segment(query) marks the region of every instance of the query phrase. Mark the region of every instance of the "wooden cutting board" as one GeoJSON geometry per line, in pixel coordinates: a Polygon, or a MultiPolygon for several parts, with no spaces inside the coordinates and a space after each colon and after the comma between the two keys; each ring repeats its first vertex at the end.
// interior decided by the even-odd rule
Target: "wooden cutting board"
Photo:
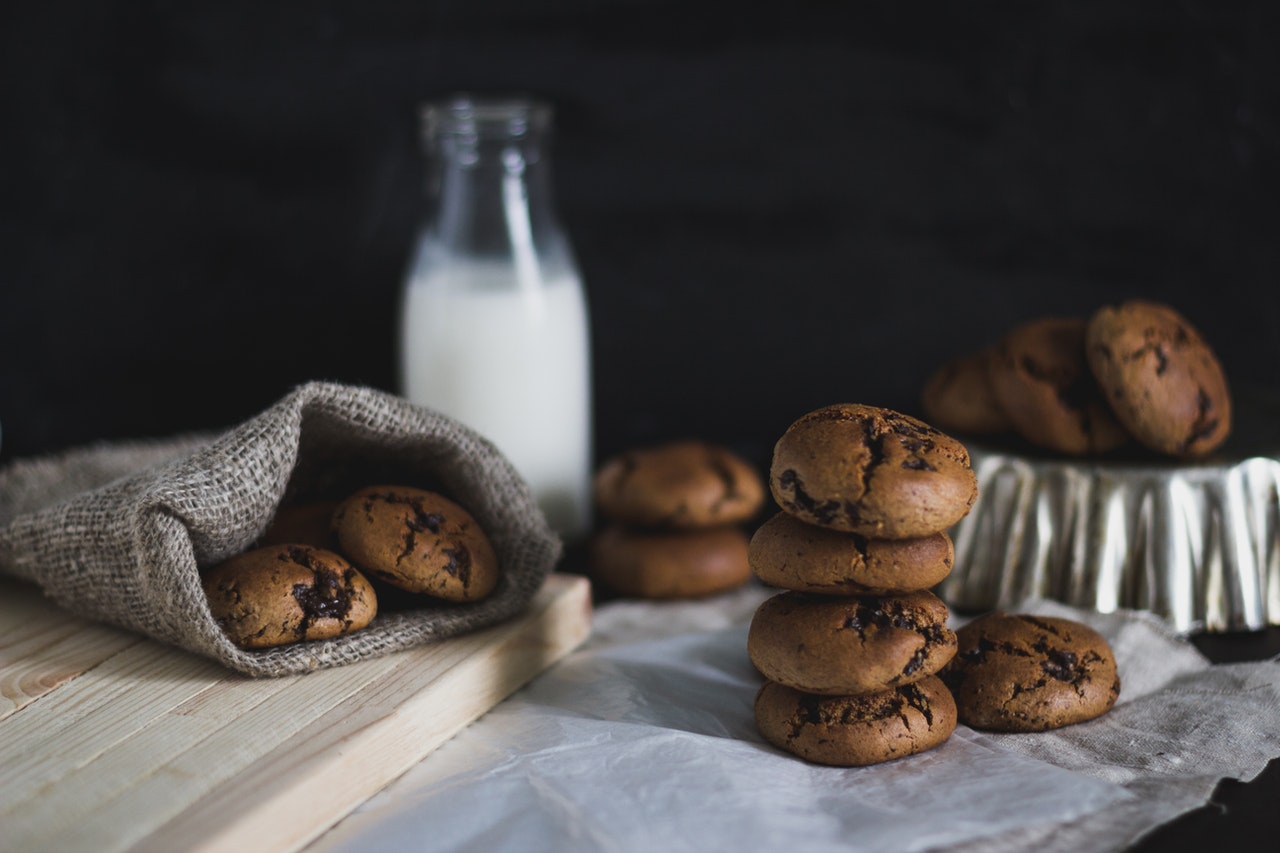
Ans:
{"type": "Polygon", "coordinates": [[[206,659],[112,628],[80,620],[46,601],[33,586],[0,581],[0,851],[286,851],[299,849],[585,639],[591,624],[589,585],[583,577],[552,575],[524,615],[491,629],[373,660],[299,676],[262,680],[241,677],[206,659]]]}

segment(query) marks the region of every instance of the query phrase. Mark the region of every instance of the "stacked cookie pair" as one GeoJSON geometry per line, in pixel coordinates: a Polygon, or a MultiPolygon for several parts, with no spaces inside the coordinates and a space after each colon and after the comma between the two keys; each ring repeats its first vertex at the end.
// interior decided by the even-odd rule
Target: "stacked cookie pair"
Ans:
{"type": "Polygon", "coordinates": [[[956,724],[956,707],[949,690],[936,675],[956,653],[957,638],[947,625],[948,607],[928,590],[950,572],[955,554],[946,530],[968,512],[978,492],[966,449],[954,439],[914,418],[872,406],[841,404],[810,412],[793,423],[775,445],[769,484],[782,512],[764,524],[750,541],[750,567],[763,582],[786,590],[763,602],[753,618],[748,635],[748,655],[766,681],[755,699],[757,729],[772,744],[816,763],[845,766],[872,764],[931,749],[949,738],[956,724]]]}
{"type": "Polygon", "coordinates": [[[751,577],[747,557],[748,538],[741,525],[757,513],[764,502],[764,483],[758,472],[746,461],[728,449],[699,441],[682,441],[625,452],[606,461],[597,472],[593,485],[596,508],[608,523],[592,540],[589,558],[592,579],[618,594],[649,599],[675,599],[710,595],[739,586],[751,577]]]}

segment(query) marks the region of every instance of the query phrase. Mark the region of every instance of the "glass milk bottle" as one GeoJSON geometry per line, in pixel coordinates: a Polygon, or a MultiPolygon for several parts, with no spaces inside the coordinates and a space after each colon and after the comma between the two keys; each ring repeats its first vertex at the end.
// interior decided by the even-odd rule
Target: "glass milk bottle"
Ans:
{"type": "Polygon", "coordinates": [[[401,382],[408,399],[457,418],[494,442],[526,479],[553,528],[568,541],[583,537],[590,527],[591,404],[588,317],[582,281],[569,243],[553,211],[549,150],[552,111],[549,105],[522,100],[488,100],[460,97],[424,107],[422,116],[426,150],[432,164],[432,206],[417,243],[404,286],[401,337],[401,382]]]}

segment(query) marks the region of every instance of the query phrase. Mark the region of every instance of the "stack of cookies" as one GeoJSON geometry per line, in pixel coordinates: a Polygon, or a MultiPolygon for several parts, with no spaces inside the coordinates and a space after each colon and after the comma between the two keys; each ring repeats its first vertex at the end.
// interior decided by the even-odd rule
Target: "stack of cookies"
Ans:
{"type": "Polygon", "coordinates": [[[754,516],[764,503],[764,485],[761,476],[749,463],[726,448],[699,441],[689,440],[629,451],[608,459],[597,472],[593,485],[596,508],[608,523],[593,539],[589,556],[591,579],[618,594],[649,599],[676,599],[709,595],[740,586],[751,577],[747,557],[748,537],[740,525],[754,516]]]}
{"type": "Polygon", "coordinates": [[[749,558],[752,569],[763,582],[786,590],[763,602],[753,618],[748,637],[748,656],[767,680],[754,701],[757,727],[769,743],[816,763],[843,766],[872,764],[927,750],[946,741],[956,726],[956,706],[950,693],[936,675],[956,653],[957,637],[947,626],[949,611],[943,602],[927,590],[949,574],[955,554],[946,530],[969,512],[978,490],[967,452],[958,441],[915,419],[890,410],[845,403],[809,412],[790,426],[775,446],[769,485],[782,512],[764,524],[750,541],[749,558]]]}

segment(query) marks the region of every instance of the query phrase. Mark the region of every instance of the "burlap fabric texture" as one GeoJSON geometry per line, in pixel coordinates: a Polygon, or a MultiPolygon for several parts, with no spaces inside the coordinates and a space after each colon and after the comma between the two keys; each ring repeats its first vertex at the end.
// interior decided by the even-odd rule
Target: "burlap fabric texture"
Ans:
{"type": "Polygon", "coordinates": [[[450,418],[373,389],[313,382],[300,387],[257,416],[218,436],[184,436],[167,441],[96,445],[45,458],[16,461],[0,472],[0,572],[34,582],[64,607],[80,615],[117,625],[216,659],[236,671],[255,676],[280,676],[361,660],[489,626],[517,614],[534,595],[561,554],[561,546],[521,477],[489,441],[450,418]],[[295,500],[337,498],[365,485],[404,484],[439,490],[467,508],[487,532],[501,561],[503,576],[496,591],[483,601],[465,605],[435,603],[427,597],[402,612],[382,612],[371,626],[346,637],[249,652],[230,644],[209,612],[198,572],[254,545],[281,504],[295,500]]]}

